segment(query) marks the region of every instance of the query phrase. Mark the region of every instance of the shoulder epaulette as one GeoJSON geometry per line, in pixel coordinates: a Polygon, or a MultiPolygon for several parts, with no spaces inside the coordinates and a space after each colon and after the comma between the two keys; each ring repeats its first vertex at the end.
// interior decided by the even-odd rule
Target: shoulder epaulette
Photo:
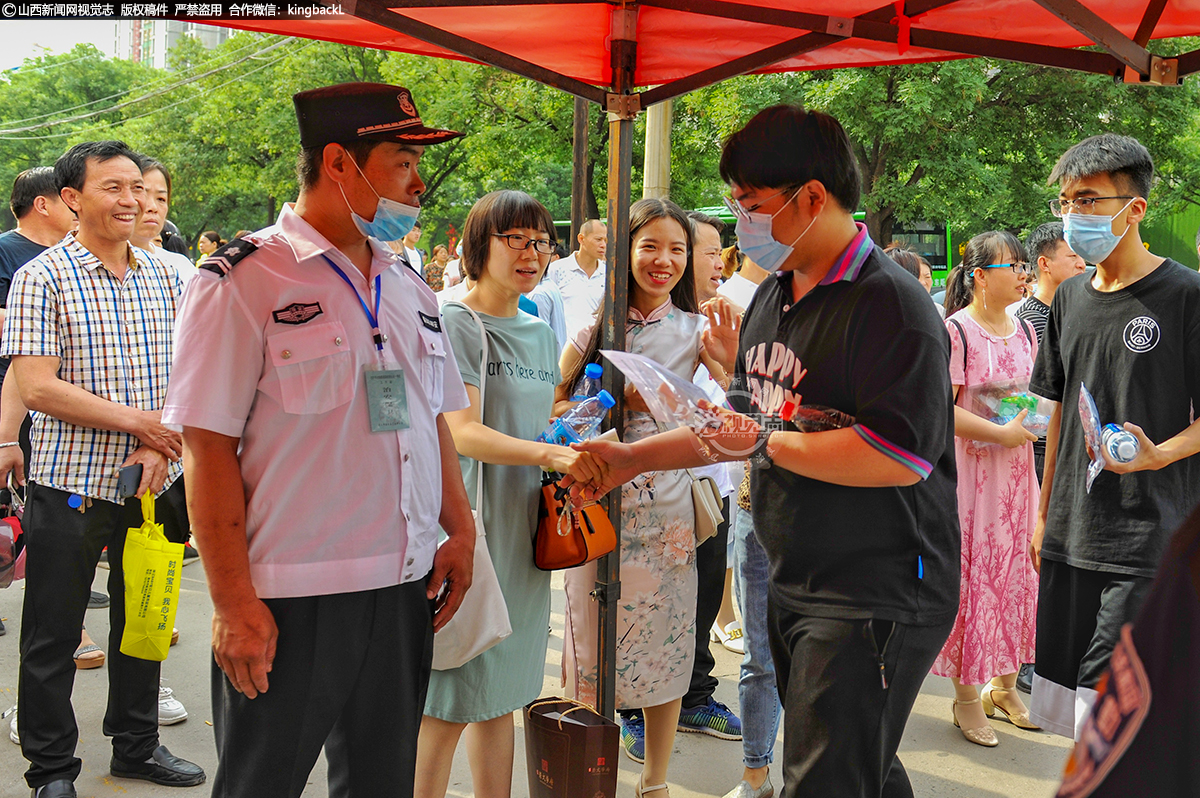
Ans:
{"type": "Polygon", "coordinates": [[[216,250],[201,263],[199,268],[208,270],[215,273],[219,276],[223,276],[229,273],[236,264],[252,253],[258,248],[256,244],[246,239],[235,238],[216,250]]]}

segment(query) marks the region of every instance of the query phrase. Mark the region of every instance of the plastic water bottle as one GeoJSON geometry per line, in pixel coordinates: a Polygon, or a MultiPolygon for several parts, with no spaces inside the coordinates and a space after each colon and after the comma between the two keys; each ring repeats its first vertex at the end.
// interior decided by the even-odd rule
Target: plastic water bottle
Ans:
{"type": "Polygon", "coordinates": [[[1104,425],[1101,432],[1102,444],[1108,457],[1114,462],[1127,463],[1135,459],[1140,451],[1140,445],[1136,436],[1117,425],[1111,423],[1104,425]]]}
{"type": "Polygon", "coordinates": [[[601,380],[603,373],[603,368],[601,364],[597,363],[593,363],[586,366],[583,379],[578,384],[579,388],[577,393],[571,397],[571,402],[581,402],[598,394],[601,389],[601,380]]]}
{"type": "Polygon", "coordinates": [[[583,441],[594,437],[601,423],[608,412],[615,404],[613,397],[606,391],[602,390],[595,396],[587,399],[553,421],[549,427],[537,438],[538,442],[547,443],[564,446],[583,441]]]}

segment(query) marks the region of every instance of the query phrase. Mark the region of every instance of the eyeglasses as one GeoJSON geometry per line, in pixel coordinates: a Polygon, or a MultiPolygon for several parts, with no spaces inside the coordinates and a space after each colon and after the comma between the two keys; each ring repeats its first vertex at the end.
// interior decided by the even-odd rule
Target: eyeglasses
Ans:
{"type": "Polygon", "coordinates": [[[1078,213],[1084,215],[1092,215],[1095,211],[1094,206],[1096,202],[1111,199],[1120,199],[1129,200],[1134,198],[1130,196],[1110,196],[1106,197],[1083,197],[1072,200],[1055,199],[1048,202],[1052,214],[1056,217],[1061,217],[1066,213],[1078,213]]]}
{"type": "Polygon", "coordinates": [[[557,245],[555,241],[547,239],[532,239],[526,236],[518,234],[492,234],[496,237],[502,238],[506,240],[508,246],[512,249],[520,251],[524,251],[532,244],[536,252],[541,254],[548,255],[553,254],[556,250],[557,245]]]}
{"type": "Polygon", "coordinates": [[[770,195],[751,206],[747,207],[743,206],[740,201],[728,195],[723,198],[725,205],[735,216],[740,218],[754,212],[764,204],[774,198],[790,190],[797,188],[802,184],[789,185],[770,195]]]}
{"type": "Polygon", "coordinates": [[[1009,263],[989,265],[980,268],[991,269],[1011,268],[1015,274],[1026,276],[1032,274],[1032,264],[1025,262],[1016,262],[1014,263],[1009,263]]]}

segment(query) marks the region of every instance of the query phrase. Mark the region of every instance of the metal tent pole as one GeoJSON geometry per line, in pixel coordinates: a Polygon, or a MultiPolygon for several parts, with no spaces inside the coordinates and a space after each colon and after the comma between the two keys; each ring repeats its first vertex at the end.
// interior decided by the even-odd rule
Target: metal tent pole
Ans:
{"type": "Polygon", "coordinates": [[[574,97],[573,134],[573,155],[570,240],[567,244],[568,251],[575,251],[581,226],[587,217],[587,205],[586,200],[589,128],[589,108],[588,101],[579,97],[574,97]]]}
{"type": "MultiPolygon", "coordinates": [[[[607,214],[608,220],[607,272],[601,343],[604,349],[625,350],[626,322],[628,312],[629,238],[629,211],[631,195],[633,122],[640,108],[633,84],[636,55],[637,6],[629,3],[613,8],[611,45],[612,91],[607,97],[609,140],[607,214]]],[[[597,710],[610,718],[615,712],[617,605],[620,596],[619,562],[620,545],[618,549],[597,561],[595,590],[592,595],[598,603],[598,669],[597,710]]],[[[617,368],[605,368],[603,380],[605,387],[617,400],[606,425],[621,427],[624,416],[624,380],[617,368]]],[[[608,514],[620,539],[621,519],[621,491],[618,487],[607,496],[608,514]]]]}

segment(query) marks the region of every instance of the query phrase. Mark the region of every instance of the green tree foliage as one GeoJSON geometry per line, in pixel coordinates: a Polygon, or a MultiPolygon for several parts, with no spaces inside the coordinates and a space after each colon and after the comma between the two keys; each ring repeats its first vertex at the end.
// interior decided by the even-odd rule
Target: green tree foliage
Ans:
{"type": "MultiPolygon", "coordinates": [[[[1045,183],[1055,161],[1065,149],[1088,135],[1108,131],[1134,135],[1150,149],[1160,173],[1152,203],[1153,215],[1169,215],[1188,203],[1200,205],[1200,86],[1194,80],[1175,88],[1119,85],[1106,77],[985,59],[739,78],[689,94],[677,105],[673,134],[673,195],[692,206],[717,204],[724,188],[716,176],[721,141],[767,104],[793,101],[837,117],[851,137],[863,176],[862,209],[874,240],[889,241],[896,222],[939,221],[970,234],[989,229],[1028,230],[1048,219],[1045,201],[1057,193],[1045,183]]],[[[1156,44],[1161,51],[1187,51],[1197,46],[1191,40],[1156,44]]]]}
{"type": "MultiPolygon", "coordinates": [[[[126,99],[132,87],[152,80],[155,71],[134,63],[108,59],[91,44],[81,44],[68,53],[27,60],[23,68],[9,75],[0,88],[0,130],[19,131],[0,134],[0,186],[9,187],[17,173],[32,166],[51,164],[73,140],[72,132],[83,127],[104,128],[119,123],[124,116],[122,110],[110,110],[126,99]],[[58,120],[79,119],[72,122],[58,120]]],[[[3,205],[8,206],[6,192],[3,205]]]]}
{"type": "MultiPolygon", "coordinates": [[[[103,137],[119,138],[167,163],[175,177],[172,218],[191,242],[205,229],[216,228],[227,237],[240,228],[256,229],[272,222],[282,204],[296,197],[295,161],[299,146],[291,97],[296,91],[347,81],[381,81],[407,85],[427,123],[465,131],[465,138],[429,148],[422,160],[424,243],[442,242],[460,229],[472,203],[484,193],[501,188],[526,189],[562,220],[570,215],[573,99],[534,82],[479,65],[241,32],[211,51],[190,40],[173,50],[169,71],[106,58],[91,46],[32,60],[0,82],[0,185],[8,186],[18,170],[52,162],[71,143],[103,137]]],[[[718,204],[725,189],[716,172],[722,141],[760,109],[777,102],[798,102],[838,117],[852,138],[864,178],[863,207],[873,238],[887,242],[896,223],[943,221],[968,234],[991,228],[1026,230],[1048,218],[1043,201],[1054,194],[1044,183],[1056,158],[1069,145],[1090,134],[1110,130],[1135,135],[1150,148],[1161,171],[1151,212],[1162,216],[1200,200],[1200,84],[1194,81],[1177,88],[1125,86],[1103,77],[985,59],[969,59],[943,63],[741,77],[691,93],[675,103],[672,148],[672,196],[687,208],[718,204]]],[[[603,216],[606,200],[608,127],[605,114],[592,105],[589,118],[587,214],[603,216]]],[[[635,197],[640,183],[642,117],[638,122],[634,161],[635,197]]],[[[1193,41],[1155,43],[1155,51],[1194,50],[1193,41]]]]}

